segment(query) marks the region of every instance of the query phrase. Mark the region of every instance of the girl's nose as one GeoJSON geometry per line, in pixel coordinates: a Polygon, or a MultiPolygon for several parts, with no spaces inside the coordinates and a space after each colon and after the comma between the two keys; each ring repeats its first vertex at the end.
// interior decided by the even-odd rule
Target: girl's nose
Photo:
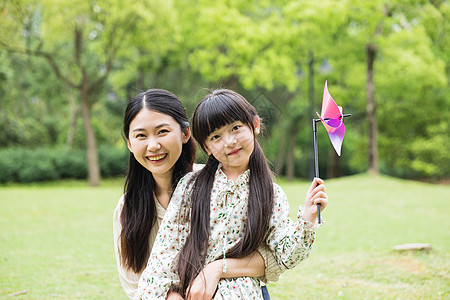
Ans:
{"type": "Polygon", "coordinates": [[[224,141],[225,147],[229,147],[234,146],[237,142],[236,137],[234,135],[230,134],[229,134],[225,136],[224,141]]]}

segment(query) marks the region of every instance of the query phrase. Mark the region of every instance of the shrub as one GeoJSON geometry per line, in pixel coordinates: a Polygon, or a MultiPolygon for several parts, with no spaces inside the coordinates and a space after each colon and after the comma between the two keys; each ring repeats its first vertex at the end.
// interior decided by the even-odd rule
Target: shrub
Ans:
{"type": "MultiPolygon", "coordinates": [[[[15,182],[20,182],[24,183],[64,179],[87,179],[86,151],[77,149],[71,150],[64,146],[46,147],[32,149],[26,148],[6,148],[0,149],[0,183],[15,182]]],[[[110,146],[99,146],[99,161],[102,177],[109,177],[119,176],[125,173],[128,155],[126,148],[118,148],[110,146]]]]}

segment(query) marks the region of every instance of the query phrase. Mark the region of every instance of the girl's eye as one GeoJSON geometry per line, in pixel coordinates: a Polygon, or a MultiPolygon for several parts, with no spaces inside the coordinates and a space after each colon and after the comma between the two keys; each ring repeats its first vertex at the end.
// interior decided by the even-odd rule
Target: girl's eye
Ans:
{"type": "Polygon", "coordinates": [[[211,141],[217,140],[217,139],[221,137],[218,135],[214,135],[211,137],[211,141]]]}
{"type": "Polygon", "coordinates": [[[239,129],[241,126],[242,125],[236,125],[234,126],[233,126],[232,130],[234,131],[239,129]]]}

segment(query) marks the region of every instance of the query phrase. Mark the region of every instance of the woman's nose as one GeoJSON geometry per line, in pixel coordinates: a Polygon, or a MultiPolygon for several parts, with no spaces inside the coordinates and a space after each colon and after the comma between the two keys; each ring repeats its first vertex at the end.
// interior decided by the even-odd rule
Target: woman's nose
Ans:
{"type": "Polygon", "coordinates": [[[157,139],[152,137],[151,136],[148,140],[147,149],[149,151],[153,151],[158,150],[162,147],[161,146],[157,139]]]}

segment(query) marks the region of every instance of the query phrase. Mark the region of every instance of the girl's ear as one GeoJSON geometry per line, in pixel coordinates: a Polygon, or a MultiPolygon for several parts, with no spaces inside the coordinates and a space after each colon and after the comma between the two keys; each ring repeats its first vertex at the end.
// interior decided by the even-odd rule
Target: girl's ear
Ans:
{"type": "Polygon", "coordinates": [[[207,146],[204,146],[204,149],[207,155],[210,156],[212,153],[207,146]]]}
{"type": "Polygon", "coordinates": [[[258,135],[260,132],[260,118],[259,116],[255,116],[254,119],[253,126],[254,124],[254,131],[255,135],[258,135]]]}
{"type": "Polygon", "coordinates": [[[183,132],[182,134],[183,136],[182,140],[183,144],[187,143],[189,140],[191,136],[191,131],[190,127],[187,127],[183,132]]]}

